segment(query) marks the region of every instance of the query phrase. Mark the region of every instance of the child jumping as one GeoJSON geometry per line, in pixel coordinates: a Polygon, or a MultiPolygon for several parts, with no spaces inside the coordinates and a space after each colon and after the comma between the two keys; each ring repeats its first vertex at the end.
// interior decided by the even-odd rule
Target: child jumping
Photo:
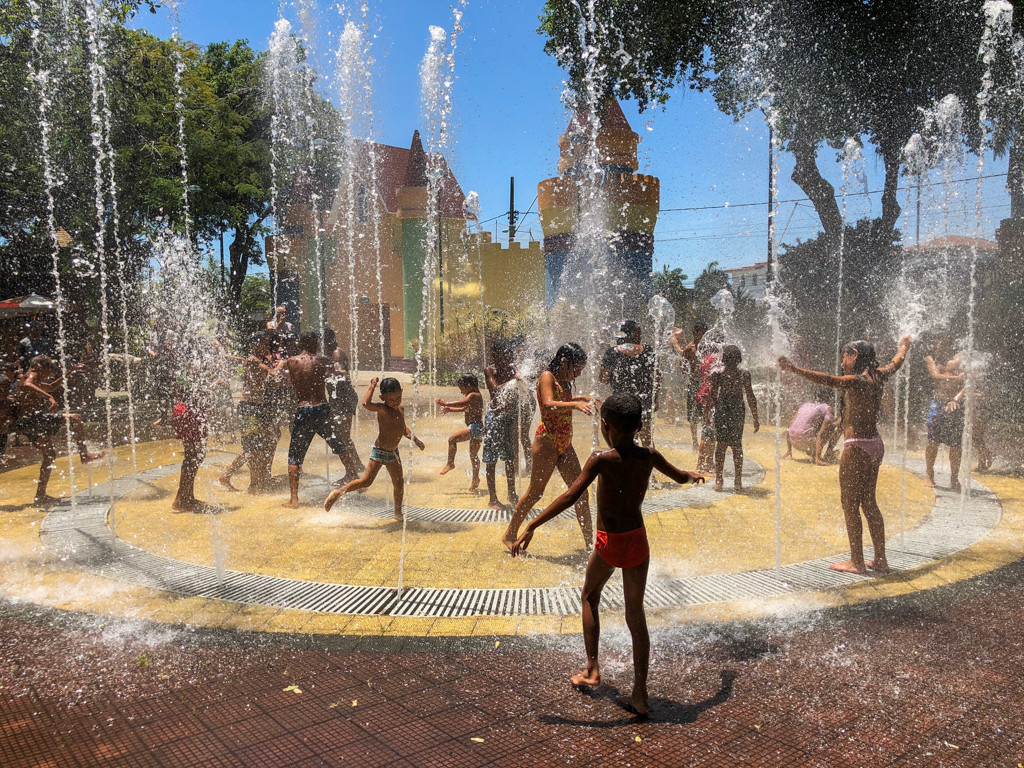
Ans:
{"type": "Polygon", "coordinates": [[[799,368],[782,356],[778,362],[781,369],[798,375],[815,384],[843,390],[844,449],[840,460],[839,477],[842,503],[851,551],[851,560],[830,565],[832,570],[864,574],[868,568],[883,573],[889,573],[885,551],[884,521],[876,500],[876,488],[879,469],[884,455],[884,444],[876,426],[884,384],[901,367],[911,343],[910,335],[902,337],[896,355],[887,366],[879,368],[874,347],[868,341],[858,340],[846,345],[842,351],[842,376],[837,376],[799,368]],[[863,551],[863,531],[861,511],[867,520],[874,551],[874,561],[865,562],[863,551]]]}
{"type": "Polygon", "coordinates": [[[471,374],[464,374],[457,380],[457,385],[463,397],[455,401],[447,401],[437,398],[435,402],[442,407],[442,415],[451,412],[465,413],[466,428],[455,432],[450,436],[447,462],[440,472],[442,476],[455,468],[455,458],[459,442],[469,441],[470,458],[472,469],[472,480],[469,490],[476,490],[479,486],[479,453],[483,438],[483,414],[484,404],[477,377],[471,374]]]}
{"type": "Polygon", "coordinates": [[[596,543],[588,562],[582,594],[582,620],[587,666],[581,673],[571,676],[570,681],[574,686],[598,686],[601,682],[598,659],[600,628],[598,609],[602,590],[617,567],[622,569],[626,622],[633,640],[634,682],[632,694],[618,698],[621,705],[642,715],[648,712],[647,680],[650,650],[650,644],[643,603],[650,560],[648,543],[641,509],[653,468],[679,483],[702,483],[704,476],[675,468],[657,450],[636,445],[635,439],[643,418],[643,404],[634,394],[614,394],[601,405],[601,432],[611,450],[593,453],[570,488],[530,522],[512,548],[513,556],[527,550],[536,529],[576,503],[598,477],[596,543]]]}
{"type": "Polygon", "coordinates": [[[736,491],[742,491],[743,448],[742,444],[745,415],[744,396],[750,407],[754,433],[759,432],[759,421],[757,403],[751,383],[749,370],[738,368],[742,358],[741,350],[736,345],[725,345],[722,355],[723,368],[714,370],[710,377],[711,388],[710,401],[714,410],[714,427],[717,442],[715,452],[715,491],[723,489],[723,476],[726,450],[732,448],[735,475],[734,486],[736,491]]]}
{"type": "Polygon", "coordinates": [[[371,451],[369,462],[362,477],[348,483],[341,488],[333,491],[326,499],[324,507],[328,512],[341,496],[345,493],[370,487],[382,467],[386,467],[393,483],[394,515],[396,520],[403,520],[402,506],[404,494],[404,481],[402,465],[398,450],[402,438],[407,437],[422,451],[426,447],[406,426],[402,404],[402,387],[397,379],[389,377],[382,380],[374,376],[362,401],[363,407],[377,414],[379,434],[371,451]],[[373,395],[379,381],[381,386],[381,402],[373,402],[373,395]]]}

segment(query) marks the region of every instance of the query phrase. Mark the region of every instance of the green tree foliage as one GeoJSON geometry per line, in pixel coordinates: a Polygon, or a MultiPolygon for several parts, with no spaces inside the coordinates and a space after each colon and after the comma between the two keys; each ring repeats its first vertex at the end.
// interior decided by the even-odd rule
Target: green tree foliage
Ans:
{"type": "Polygon", "coordinates": [[[653,279],[653,292],[665,298],[672,305],[675,315],[676,326],[684,327],[692,322],[692,291],[684,285],[688,276],[679,268],[670,269],[666,264],[660,273],[655,273],[653,279]]]}
{"type": "Polygon", "coordinates": [[[548,0],[540,29],[548,36],[546,47],[568,71],[576,89],[588,88],[595,79],[603,97],[635,98],[641,108],[664,102],[679,83],[711,92],[722,111],[737,118],[759,108],[773,115],[778,139],[795,159],[793,179],[815,205],[830,249],[837,247],[843,224],[833,186],[823,177],[817,164],[822,145],[840,148],[848,137],[866,136],[877,148],[886,166],[880,227],[893,232],[900,212],[896,195],[903,146],[921,124],[921,111],[952,92],[966,106],[965,127],[977,127],[977,118],[970,119],[982,76],[977,54],[984,23],[982,4],[976,0],[949,0],[939,3],[910,3],[899,0],[790,0],[786,2],[732,2],[713,0],[679,3],[668,0],[595,0],[594,18],[580,19],[582,5],[570,0],[548,0]]]}
{"type": "MultiPolygon", "coordinates": [[[[140,8],[157,6],[149,2],[111,3],[103,36],[105,78],[119,222],[113,220],[113,199],[107,194],[104,211],[108,277],[116,273],[116,259],[127,267],[127,280],[134,286],[148,258],[152,235],[168,227],[185,232],[185,199],[188,192],[190,233],[197,246],[231,234],[227,298],[232,308],[239,303],[249,266],[262,263],[261,238],[271,214],[270,96],[267,91],[266,58],[243,40],[200,46],[165,40],[126,27],[120,22],[140,8]],[[175,76],[179,60],[183,65],[181,81],[189,189],[183,180],[175,76]]],[[[45,89],[52,101],[45,110],[54,178],[56,225],[69,233],[74,245],[60,250],[59,266],[68,300],[85,308],[95,305],[98,294],[94,172],[96,152],[92,138],[90,67],[92,63],[84,5],[69,0],[67,16],[55,0],[39,0],[40,17],[33,19],[24,0],[18,0],[0,10],[0,96],[6,108],[0,131],[0,278],[10,293],[52,292],[52,246],[47,225],[40,123],[40,92],[45,89]],[[32,34],[38,35],[38,55],[33,55],[32,34]]],[[[331,138],[340,134],[338,115],[327,100],[314,93],[307,106],[313,128],[300,138],[279,169],[280,204],[288,205],[290,193],[301,195],[315,188],[327,205],[337,184],[337,158],[331,138]]]]}
{"type": "MultiPolygon", "coordinates": [[[[811,240],[784,246],[779,258],[780,283],[786,302],[790,326],[800,340],[800,351],[807,365],[823,370],[834,370],[838,359],[836,344],[837,305],[839,282],[839,252],[830,248],[823,235],[811,240]]],[[[902,256],[898,235],[875,226],[875,222],[864,218],[853,226],[847,226],[843,237],[842,268],[843,281],[840,344],[861,338],[876,342],[890,341],[891,290],[899,275],[902,256]]]]}

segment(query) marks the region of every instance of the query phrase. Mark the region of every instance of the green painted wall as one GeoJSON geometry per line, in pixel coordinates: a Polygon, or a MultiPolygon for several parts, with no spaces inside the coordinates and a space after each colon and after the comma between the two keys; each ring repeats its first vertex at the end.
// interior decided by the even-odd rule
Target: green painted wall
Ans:
{"type": "Polygon", "coordinates": [[[423,285],[424,273],[423,266],[425,251],[426,227],[426,219],[414,218],[401,219],[401,242],[403,269],[403,297],[404,353],[407,358],[414,357],[419,336],[421,315],[423,310],[423,285]]]}

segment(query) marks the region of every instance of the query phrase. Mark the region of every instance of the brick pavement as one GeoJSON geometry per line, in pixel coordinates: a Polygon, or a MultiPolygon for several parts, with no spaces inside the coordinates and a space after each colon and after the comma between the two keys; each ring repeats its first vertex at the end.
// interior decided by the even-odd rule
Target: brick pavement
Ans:
{"type": "Polygon", "coordinates": [[[447,767],[576,765],[603,766],[950,766],[1009,766],[1024,764],[1024,634],[1021,630],[1024,564],[1019,562],[987,576],[925,593],[780,621],[685,627],[655,633],[651,680],[652,714],[644,723],[614,705],[615,694],[631,680],[627,638],[618,630],[606,637],[606,686],[583,695],[564,682],[583,657],[580,638],[402,638],[271,636],[225,631],[183,629],[0,603],[0,766],[19,766],[443,766],[447,767]]]}

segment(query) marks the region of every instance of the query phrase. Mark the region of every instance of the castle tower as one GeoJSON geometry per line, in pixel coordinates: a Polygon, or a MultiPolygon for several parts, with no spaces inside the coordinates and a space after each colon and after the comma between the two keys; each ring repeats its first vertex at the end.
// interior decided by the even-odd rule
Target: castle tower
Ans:
{"type": "Polygon", "coordinates": [[[401,235],[404,353],[408,359],[415,355],[415,346],[419,336],[420,322],[423,306],[424,261],[426,250],[428,198],[427,158],[418,130],[414,132],[404,179],[397,191],[397,213],[401,235]]]}
{"type": "MultiPolygon", "coordinates": [[[[623,276],[627,285],[625,306],[632,307],[639,303],[645,308],[651,293],[655,228],[660,205],[660,184],[658,178],[635,173],[639,167],[637,156],[639,137],[630,127],[617,101],[611,100],[606,104],[596,136],[598,159],[602,176],[599,193],[603,201],[601,227],[611,234],[610,243],[613,253],[613,270],[623,276]]],[[[538,186],[538,208],[544,236],[544,253],[546,265],[546,302],[550,307],[560,294],[565,265],[577,242],[577,220],[582,205],[581,186],[592,130],[591,115],[577,113],[560,139],[559,176],[542,181],[538,186]]]]}

